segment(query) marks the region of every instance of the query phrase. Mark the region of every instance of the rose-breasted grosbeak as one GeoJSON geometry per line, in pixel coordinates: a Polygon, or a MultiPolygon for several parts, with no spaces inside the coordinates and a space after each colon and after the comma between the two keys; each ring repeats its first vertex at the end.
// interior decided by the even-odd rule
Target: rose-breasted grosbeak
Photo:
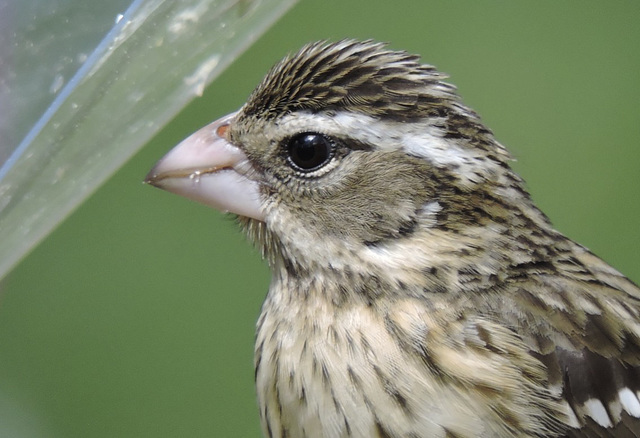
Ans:
{"type": "Polygon", "coordinates": [[[510,155],[432,66],[420,64],[416,56],[386,49],[381,43],[346,41],[311,44],[274,66],[241,109],[194,133],[159,162],[146,179],[151,184],[238,215],[238,221],[264,253],[274,277],[258,323],[255,353],[256,383],[264,435],[274,437],[640,437],[640,288],[583,247],[560,234],[531,200],[520,177],[509,168],[510,155]]]}

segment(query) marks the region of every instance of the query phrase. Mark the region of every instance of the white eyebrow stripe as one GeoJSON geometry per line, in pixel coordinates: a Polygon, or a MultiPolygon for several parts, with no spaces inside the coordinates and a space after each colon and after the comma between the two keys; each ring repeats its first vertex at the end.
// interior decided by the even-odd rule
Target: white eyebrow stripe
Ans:
{"type": "Polygon", "coordinates": [[[476,183],[483,178],[479,175],[486,173],[488,168],[498,165],[488,160],[478,160],[484,153],[459,144],[454,140],[445,138],[441,128],[435,125],[442,119],[431,118],[422,123],[404,123],[378,119],[364,114],[345,112],[331,114],[298,112],[285,115],[278,120],[277,136],[281,138],[305,131],[318,132],[331,136],[340,137],[348,136],[359,142],[371,145],[380,150],[402,150],[411,155],[423,158],[438,167],[455,167],[459,177],[470,183],[476,183]]]}

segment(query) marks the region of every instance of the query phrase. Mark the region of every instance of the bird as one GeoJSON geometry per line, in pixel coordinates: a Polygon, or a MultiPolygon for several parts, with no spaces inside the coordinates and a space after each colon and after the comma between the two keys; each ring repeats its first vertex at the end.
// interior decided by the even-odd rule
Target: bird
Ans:
{"type": "Polygon", "coordinates": [[[446,75],[411,53],[390,49],[386,43],[346,39],[311,43],[275,64],[238,110],[198,130],[164,156],[147,175],[145,182],[233,215],[270,266],[272,279],[257,322],[255,345],[255,383],[263,434],[267,437],[433,437],[437,438],[506,437],[640,437],[640,290],[636,284],[585,248],[557,231],[533,201],[522,178],[511,168],[512,156],[471,108],[465,105],[446,75]]]}

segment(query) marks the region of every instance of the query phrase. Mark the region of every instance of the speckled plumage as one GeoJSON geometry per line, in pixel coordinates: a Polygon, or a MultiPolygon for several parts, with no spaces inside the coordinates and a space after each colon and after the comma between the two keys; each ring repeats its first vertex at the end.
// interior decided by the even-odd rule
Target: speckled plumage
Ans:
{"type": "Polygon", "coordinates": [[[532,202],[520,177],[509,168],[510,155],[433,67],[420,64],[416,56],[388,50],[382,44],[347,40],[334,43],[314,43],[280,62],[268,73],[229,126],[228,139],[248,157],[243,174],[259,185],[263,221],[239,216],[241,225],[264,252],[274,275],[258,324],[256,347],[256,383],[264,434],[269,437],[640,437],[640,290],[632,282],[584,248],[557,232],[532,202]],[[289,143],[297,134],[309,132],[331,140],[331,155],[320,167],[302,171],[291,163],[289,143]]]}

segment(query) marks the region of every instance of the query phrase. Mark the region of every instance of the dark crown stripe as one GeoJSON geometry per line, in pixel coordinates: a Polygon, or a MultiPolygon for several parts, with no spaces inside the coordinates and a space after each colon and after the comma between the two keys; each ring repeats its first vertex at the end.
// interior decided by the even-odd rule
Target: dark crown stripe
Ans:
{"type": "Polygon", "coordinates": [[[437,108],[462,108],[472,114],[461,104],[453,86],[440,81],[446,77],[432,66],[420,64],[418,57],[405,52],[388,50],[380,43],[344,40],[334,43],[323,42],[307,45],[297,53],[284,59],[271,69],[263,81],[251,95],[244,109],[245,114],[271,119],[293,111],[304,110],[315,112],[326,109],[338,108],[376,116],[407,119],[438,114],[437,108]]]}

